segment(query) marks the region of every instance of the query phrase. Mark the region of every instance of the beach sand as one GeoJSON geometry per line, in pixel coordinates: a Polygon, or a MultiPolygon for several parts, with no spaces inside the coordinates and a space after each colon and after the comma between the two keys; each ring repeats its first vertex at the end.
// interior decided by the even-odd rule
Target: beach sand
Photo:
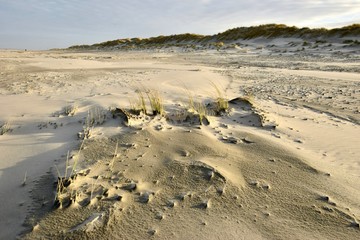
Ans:
{"type": "Polygon", "coordinates": [[[360,239],[360,154],[360,70],[359,55],[350,52],[309,54],[304,53],[272,54],[265,49],[255,47],[247,49],[189,52],[175,51],[135,51],[131,52],[103,51],[80,52],[72,51],[26,51],[4,50],[0,52],[0,123],[3,133],[0,137],[0,239],[214,239],[360,239]],[[164,114],[154,115],[147,96],[160,99],[164,114]],[[132,112],[143,95],[148,114],[132,112]],[[223,100],[228,108],[223,113],[215,107],[223,100]]]}

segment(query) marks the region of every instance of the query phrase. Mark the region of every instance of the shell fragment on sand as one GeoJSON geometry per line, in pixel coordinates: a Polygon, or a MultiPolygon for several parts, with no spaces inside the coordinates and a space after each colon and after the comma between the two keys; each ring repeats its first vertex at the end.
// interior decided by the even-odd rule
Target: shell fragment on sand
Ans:
{"type": "Polygon", "coordinates": [[[105,213],[94,213],[83,222],[71,229],[70,230],[69,232],[78,231],[89,232],[93,231],[98,228],[102,226],[103,226],[105,219],[105,213]]]}

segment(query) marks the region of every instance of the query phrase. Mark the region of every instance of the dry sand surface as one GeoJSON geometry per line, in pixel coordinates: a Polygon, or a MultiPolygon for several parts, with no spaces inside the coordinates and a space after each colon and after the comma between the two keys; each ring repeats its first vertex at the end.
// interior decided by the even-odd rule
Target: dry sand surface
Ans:
{"type": "Polygon", "coordinates": [[[315,53],[271,54],[260,48],[245,50],[183,52],[179,51],[155,52],[81,52],[59,51],[29,52],[4,50],[0,52],[0,123],[2,134],[0,140],[0,239],[279,239],[360,239],[360,127],[360,54],[341,52],[328,54],[315,53]],[[160,99],[166,113],[153,116],[147,95],[160,99]],[[141,94],[144,98],[148,114],[136,112],[141,94]],[[218,103],[229,108],[225,111],[218,111],[218,103]]]}

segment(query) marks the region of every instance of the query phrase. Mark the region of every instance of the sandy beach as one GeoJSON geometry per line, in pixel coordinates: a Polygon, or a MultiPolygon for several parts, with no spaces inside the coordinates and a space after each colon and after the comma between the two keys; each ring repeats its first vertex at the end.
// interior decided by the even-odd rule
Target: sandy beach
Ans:
{"type": "Polygon", "coordinates": [[[82,51],[76,50],[28,51],[0,50],[0,199],[0,239],[269,239],[360,239],[360,203],[360,49],[336,44],[330,47],[326,44],[302,51],[279,40],[266,46],[262,42],[248,41],[243,47],[192,51],[180,48],[134,51],[82,51]]]}

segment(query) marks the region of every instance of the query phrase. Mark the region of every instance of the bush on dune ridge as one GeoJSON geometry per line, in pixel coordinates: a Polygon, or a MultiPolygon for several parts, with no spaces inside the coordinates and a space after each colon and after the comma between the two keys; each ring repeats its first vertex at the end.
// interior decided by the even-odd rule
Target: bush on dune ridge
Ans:
{"type": "Polygon", "coordinates": [[[69,49],[85,49],[115,47],[129,49],[137,47],[156,46],[176,46],[176,44],[184,45],[197,43],[200,44],[207,44],[224,41],[225,42],[233,41],[243,39],[252,39],[260,37],[267,38],[290,37],[312,38],[360,36],[360,24],[354,24],[347,26],[332,29],[318,28],[311,29],[306,27],[302,28],[299,28],[295,26],[289,26],[282,24],[266,24],[256,26],[235,28],[213,35],[203,35],[187,33],[166,36],[160,35],[162,36],[140,39],[142,38],[121,39],[113,40],[91,45],[77,45],[69,47],[69,49]]]}

